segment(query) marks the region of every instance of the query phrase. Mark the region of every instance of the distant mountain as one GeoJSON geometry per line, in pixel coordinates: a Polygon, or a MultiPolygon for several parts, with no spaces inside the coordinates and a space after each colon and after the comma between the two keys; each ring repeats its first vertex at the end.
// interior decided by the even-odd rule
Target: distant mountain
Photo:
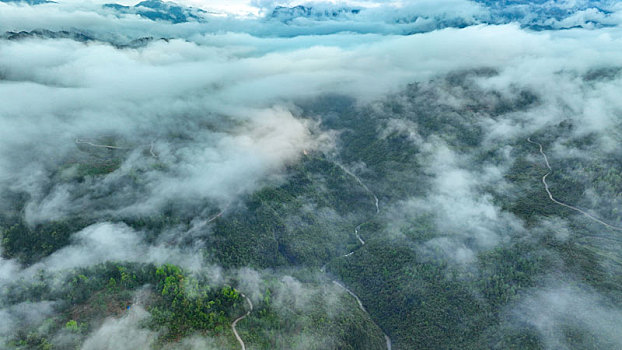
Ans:
{"type": "MultiPolygon", "coordinates": [[[[437,10],[430,12],[430,8],[422,8],[414,3],[399,9],[385,6],[362,8],[327,4],[301,5],[290,7],[276,6],[258,21],[270,23],[268,27],[258,26],[244,27],[255,35],[274,35],[274,25],[279,25],[283,36],[305,35],[315,31],[319,25],[323,27],[321,33],[327,34],[347,31],[349,32],[410,35],[416,33],[422,33],[447,28],[461,28],[481,24],[496,24],[519,23],[521,27],[533,30],[555,30],[581,27],[586,28],[599,28],[615,25],[614,13],[618,2],[613,0],[578,1],[534,0],[473,0],[467,11],[437,10]]],[[[108,14],[134,14],[153,21],[161,21],[175,24],[191,22],[206,22],[210,12],[161,0],[146,0],[131,6],[114,3],[103,4],[102,10],[108,14]]],[[[47,0],[0,0],[0,2],[36,5],[54,2],[47,0]]],[[[242,21],[251,21],[258,20],[246,18],[242,21]]],[[[141,36],[151,36],[148,31],[141,36]]],[[[233,22],[223,23],[227,27],[233,22]]]]}
{"type": "Polygon", "coordinates": [[[167,2],[156,0],[146,0],[148,1],[143,1],[133,6],[127,6],[113,3],[103,5],[104,8],[111,9],[124,14],[135,14],[154,21],[166,21],[174,23],[182,23],[194,21],[204,21],[204,15],[206,12],[200,9],[189,7],[185,7],[171,2],[167,2]]]}
{"type": "Polygon", "coordinates": [[[404,34],[430,31],[449,27],[458,28],[480,24],[495,24],[518,23],[523,27],[535,30],[564,29],[578,27],[601,27],[610,25],[609,21],[610,9],[616,3],[610,0],[592,1],[578,1],[571,4],[552,0],[522,0],[508,1],[474,0],[483,7],[480,13],[466,15],[443,13],[432,15],[420,12],[416,6],[393,11],[384,9],[320,6],[322,7],[300,5],[292,7],[279,6],[265,16],[266,20],[276,20],[286,24],[293,24],[296,19],[304,18],[310,21],[324,22],[350,20],[354,22],[366,22],[372,21],[390,24],[404,25],[410,27],[404,34]]]}
{"type": "Polygon", "coordinates": [[[483,0],[474,0],[487,7],[490,12],[490,18],[485,22],[495,24],[500,24],[512,22],[518,22],[524,27],[536,30],[561,29],[590,26],[593,27],[601,27],[610,25],[607,17],[612,13],[609,9],[615,5],[618,1],[607,0],[564,2],[549,0],[507,0],[503,1],[483,0]]]}
{"type": "Polygon", "coordinates": [[[332,8],[321,8],[300,5],[293,7],[289,7],[277,6],[268,16],[268,18],[278,20],[286,23],[298,18],[309,18],[315,20],[332,20],[348,18],[358,14],[362,10],[357,8],[342,7],[332,8]]]}
{"type": "Polygon", "coordinates": [[[422,16],[415,12],[411,13],[405,12],[395,19],[395,23],[414,23],[418,21],[432,21],[436,24],[430,29],[437,29],[449,27],[463,27],[475,24],[496,24],[519,23],[522,27],[537,30],[567,29],[577,27],[600,27],[609,26],[609,15],[613,12],[609,10],[616,2],[610,0],[592,1],[563,2],[552,0],[473,0],[482,5],[485,11],[473,17],[448,16],[444,15],[433,17],[422,16]]]}
{"type": "Polygon", "coordinates": [[[4,39],[16,41],[32,38],[47,39],[68,39],[80,42],[101,42],[110,44],[117,48],[136,48],[143,47],[154,41],[158,40],[169,41],[165,38],[143,37],[134,39],[114,38],[103,36],[96,37],[86,33],[78,31],[54,31],[43,29],[36,29],[31,31],[22,31],[18,32],[10,31],[6,32],[0,36],[1,39],[4,39]]]}
{"type": "Polygon", "coordinates": [[[48,3],[55,3],[55,1],[41,0],[0,0],[0,2],[7,3],[23,3],[31,5],[36,5],[48,3]]]}
{"type": "Polygon", "coordinates": [[[5,33],[0,37],[10,40],[19,40],[29,38],[35,38],[58,39],[69,39],[82,42],[92,41],[96,39],[80,32],[66,31],[54,31],[43,29],[35,29],[37,30],[28,31],[12,32],[10,31],[5,33]]]}

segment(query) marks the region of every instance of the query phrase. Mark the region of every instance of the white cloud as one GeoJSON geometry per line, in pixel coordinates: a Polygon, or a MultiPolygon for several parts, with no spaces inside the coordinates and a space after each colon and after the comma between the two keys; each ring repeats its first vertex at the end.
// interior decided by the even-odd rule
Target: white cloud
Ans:
{"type": "Polygon", "coordinates": [[[72,239],[72,244],[57,251],[40,262],[29,267],[26,272],[35,273],[40,270],[60,271],[76,268],[96,265],[108,261],[142,262],[159,264],[170,263],[176,264],[192,271],[201,269],[201,262],[200,253],[193,252],[192,248],[182,251],[173,247],[167,247],[164,243],[157,245],[147,245],[139,234],[124,224],[116,224],[104,222],[92,225],[75,234],[72,239]]]}
{"type": "Polygon", "coordinates": [[[583,285],[563,285],[551,286],[547,288],[534,290],[532,294],[518,305],[513,311],[514,317],[522,323],[534,327],[537,331],[547,349],[572,349],[577,344],[569,344],[566,332],[571,329],[576,332],[581,331],[576,336],[575,341],[581,339],[590,344],[607,348],[619,348],[622,344],[622,339],[618,330],[618,326],[622,321],[622,310],[618,307],[614,306],[599,294],[583,285]]]}
{"type": "Polygon", "coordinates": [[[423,214],[432,215],[438,235],[425,242],[424,247],[441,253],[445,258],[462,263],[474,263],[479,251],[487,250],[509,241],[510,237],[524,230],[521,222],[511,214],[502,210],[494,203],[492,194],[486,191],[485,187],[495,187],[500,189],[505,186],[503,176],[509,163],[496,165],[488,164],[480,169],[472,169],[473,162],[468,154],[458,154],[441,141],[434,137],[423,145],[422,163],[428,165],[427,173],[433,177],[428,194],[423,197],[412,198],[398,203],[394,207],[398,215],[398,222],[411,220],[423,214]]]}
{"type": "Polygon", "coordinates": [[[110,318],[106,319],[102,325],[90,335],[84,342],[81,348],[83,350],[120,350],[149,349],[156,343],[157,337],[157,333],[149,330],[140,326],[140,322],[150,317],[149,313],[139,306],[133,306],[127,314],[118,319],[110,318]]]}

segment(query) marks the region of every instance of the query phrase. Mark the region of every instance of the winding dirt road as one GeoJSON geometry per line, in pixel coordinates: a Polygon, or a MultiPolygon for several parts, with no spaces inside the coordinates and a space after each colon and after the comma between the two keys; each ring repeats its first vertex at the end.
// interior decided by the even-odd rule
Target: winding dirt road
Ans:
{"type": "MultiPolygon", "coordinates": [[[[392,349],[392,345],[391,340],[387,334],[378,326],[368,313],[359,297],[353,292],[344,285],[336,280],[333,280],[333,283],[337,285],[343,289],[349,294],[354,297],[358,304],[360,309],[367,314],[370,319],[378,328],[382,331],[385,338],[387,349],[390,350],[392,349]]],[[[342,165],[336,162],[334,163],[341,168],[344,172],[354,178],[365,191],[370,194],[374,201],[376,211],[374,215],[378,215],[380,211],[379,206],[379,200],[373,191],[371,191],[367,185],[355,174],[350,171],[342,165]]],[[[366,243],[359,234],[359,230],[361,226],[369,221],[365,221],[355,227],[354,232],[356,237],[363,247],[366,243]]],[[[355,250],[354,250],[344,255],[344,257],[348,257],[354,254],[355,250]]],[[[324,265],[320,271],[324,272],[326,264],[324,265]]]]}
{"type": "Polygon", "coordinates": [[[209,223],[215,220],[220,217],[227,211],[230,206],[232,202],[229,202],[221,211],[210,218],[205,222],[205,224],[209,223]]]}
{"type": "Polygon", "coordinates": [[[592,220],[601,224],[611,229],[615,230],[622,231],[622,227],[613,226],[579,208],[570,205],[562,202],[554,198],[552,194],[546,181],[547,176],[551,174],[553,170],[549,163],[547,155],[543,151],[543,147],[540,143],[533,141],[528,136],[527,141],[538,146],[539,146],[539,150],[543,157],[545,161],[546,167],[548,168],[548,172],[542,177],[542,182],[544,186],[550,200],[557,204],[565,207],[580,213],[592,220]]]}
{"type": "MultiPolygon", "coordinates": [[[[116,146],[101,144],[97,144],[85,139],[76,138],[75,141],[76,144],[85,144],[94,147],[110,149],[128,150],[132,149],[129,147],[124,147],[116,146]]],[[[154,144],[155,140],[150,143],[150,147],[149,151],[152,157],[156,159],[159,159],[158,155],[154,152],[154,144]]]]}
{"type": "MultiPolygon", "coordinates": [[[[358,304],[360,309],[365,313],[371,318],[371,317],[368,312],[365,308],[362,302],[358,296],[344,285],[341,283],[333,279],[333,283],[340,287],[344,290],[354,298],[358,304]]],[[[392,344],[390,338],[383,332],[388,350],[391,350],[392,346],[392,344]]],[[[381,331],[383,330],[379,327],[381,331]]],[[[373,318],[372,321],[373,323],[373,318]]]]}
{"type": "MultiPolygon", "coordinates": [[[[379,200],[373,191],[371,191],[369,187],[355,174],[349,170],[340,163],[334,162],[337,166],[341,168],[345,173],[349,175],[356,180],[359,185],[373,198],[376,211],[375,215],[379,214],[380,211],[379,206],[379,200]]],[[[361,245],[365,245],[365,242],[360,235],[359,232],[360,227],[368,222],[366,221],[356,226],[354,232],[356,237],[361,244],[361,245]]],[[[343,256],[349,256],[355,252],[353,251],[343,256]]]]}
{"type": "Polygon", "coordinates": [[[150,147],[150,151],[149,151],[152,156],[153,157],[157,159],[158,159],[158,156],[154,153],[153,149],[154,151],[154,144],[155,140],[151,142],[150,147]]]}
{"type": "Polygon", "coordinates": [[[208,219],[206,222],[207,223],[209,223],[215,220],[220,217],[224,214],[225,210],[222,210],[222,211],[208,219]]]}
{"type": "Polygon", "coordinates": [[[344,172],[354,178],[364,189],[367,192],[373,197],[375,205],[377,215],[380,212],[379,205],[379,200],[375,193],[369,189],[367,185],[356,175],[339,163],[335,162],[335,164],[341,168],[344,172]]]}
{"type": "Polygon", "coordinates": [[[359,224],[356,228],[355,226],[355,235],[357,239],[358,239],[361,244],[361,245],[365,245],[365,242],[358,233],[359,229],[363,224],[359,224]]]}
{"type": "Polygon", "coordinates": [[[342,288],[356,300],[358,304],[360,309],[366,313],[367,313],[367,310],[366,310],[358,296],[349,289],[346,286],[339,282],[335,280],[333,280],[333,283],[342,288]]]}
{"type": "Polygon", "coordinates": [[[242,350],[246,350],[245,344],[243,340],[241,338],[236,329],[236,327],[237,323],[245,318],[250,315],[250,314],[253,310],[253,305],[250,299],[247,297],[242,293],[239,294],[243,297],[244,297],[247,302],[249,306],[249,310],[244,314],[236,319],[235,319],[231,325],[232,330],[236,338],[240,344],[242,349],[242,350]]]}
{"type": "Polygon", "coordinates": [[[76,138],[75,141],[76,144],[86,144],[91,146],[96,147],[111,149],[128,149],[130,148],[124,147],[114,146],[110,145],[96,144],[89,141],[85,139],[76,138]]]}

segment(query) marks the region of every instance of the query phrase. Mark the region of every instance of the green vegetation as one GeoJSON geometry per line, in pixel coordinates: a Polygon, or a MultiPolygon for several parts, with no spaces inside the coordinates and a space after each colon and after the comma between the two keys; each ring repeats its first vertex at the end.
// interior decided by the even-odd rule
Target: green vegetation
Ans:
{"type": "Polygon", "coordinates": [[[258,349],[286,349],[300,347],[307,349],[386,349],[385,342],[382,333],[366,314],[361,311],[355,301],[346,293],[341,293],[338,299],[333,301],[333,305],[326,305],[327,298],[333,298],[318,290],[311,295],[307,305],[303,308],[275,306],[269,299],[270,294],[267,294],[262,303],[238,327],[241,337],[249,344],[258,349]]]}
{"type": "Polygon", "coordinates": [[[12,304],[50,300],[55,300],[58,314],[49,327],[40,326],[25,333],[16,334],[10,343],[18,348],[22,346],[55,349],[48,339],[59,331],[64,330],[83,337],[98,326],[105,317],[121,317],[129,311],[137,292],[146,295],[140,306],[144,307],[153,315],[146,326],[158,331],[163,330],[160,341],[164,343],[178,339],[183,336],[197,332],[209,334],[221,334],[227,331],[232,318],[240,312],[238,306],[240,299],[238,291],[228,286],[211,286],[208,281],[198,279],[191,276],[178,267],[169,264],[158,267],[139,264],[106,264],[76,270],[65,277],[61,288],[52,288],[50,281],[56,276],[40,275],[34,280],[17,281],[9,286],[4,292],[4,299],[12,304]]]}
{"type": "MultiPolygon", "coordinates": [[[[548,347],[541,330],[511,313],[529,302],[535,291],[556,283],[594,291],[609,305],[622,306],[620,240],[609,230],[550,200],[540,180],[547,172],[538,148],[522,139],[488,140],[483,125],[489,120],[537,106],[540,102],[531,92],[515,88],[503,93],[481,92],[471,80],[496,74],[492,71],[460,72],[430,83],[410,85],[404,92],[370,107],[359,107],[351,100],[337,96],[325,97],[303,107],[304,115],[325,115],[321,128],[339,131],[336,154],[309,153],[288,167],[282,180],[236,199],[224,207],[204,200],[165,204],[155,213],[128,212],[111,217],[106,211],[125,189],[140,197],[146,168],[134,169],[100,192],[91,195],[86,185],[73,193],[78,199],[90,197],[93,212],[29,226],[23,219],[28,196],[15,192],[13,205],[2,214],[2,255],[30,266],[71,243],[72,234],[93,223],[107,220],[127,223],[146,244],[201,251],[204,266],[221,266],[219,283],[171,264],[159,266],[114,262],[68,271],[34,273],[34,277],[10,283],[1,291],[3,306],[51,302],[46,318],[25,326],[4,342],[15,349],[57,349],[56,335],[71,334],[71,346],[78,346],[108,318],[125,318],[137,301],[150,315],[137,326],[154,333],[158,349],[196,335],[212,339],[222,348],[237,348],[230,324],[249,309],[242,292],[253,298],[254,310],[236,326],[249,349],[384,349],[383,332],[390,336],[396,349],[542,349],[548,347]],[[447,171],[468,174],[465,187],[475,198],[468,205],[486,204],[485,218],[464,218],[452,228],[444,229],[441,220],[452,220],[452,213],[439,213],[435,206],[424,206],[441,196],[456,201],[437,180],[447,171]],[[380,199],[380,211],[377,215],[373,197],[340,164],[355,173],[380,199]],[[341,281],[359,297],[369,314],[361,310],[355,299],[331,281],[341,281]],[[446,94],[455,94],[461,105],[441,103],[446,94]],[[444,163],[436,160],[438,148],[450,153],[444,163]],[[353,233],[356,226],[367,244],[361,245],[353,233]],[[503,174],[488,181],[486,169],[503,174]],[[455,256],[462,250],[472,255],[462,260],[455,256]],[[241,277],[248,266],[257,276],[241,277]],[[489,233],[492,242],[477,242],[489,233]],[[223,209],[223,214],[205,224],[223,209]]],[[[563,156],[551,151],[549,159],[554,170],[547,179],[557,199],[590,210],[612,224],[622,220],[622,162],[614,153],[592,157],[563,156]]],[[[100,181],[122,164],[123,151],[93,150],[83,145],[78,148],[86,154],[78,165],[71,163],[52,172],[55,182],[78,184],[100,181]]],[[[533,136],[548,151],[555,144],[586,152],[594,152],[594,136],[572,137],[573,125],[563,122],[533,136]]],[[[575,349],[610,344],[569,321],[563,321],[560,341],[575,349]]],[[[154,163],[148,169],[165,172],[172,169],[154,163]]]]}
{"type": "Polygon", "coordinates": [[[71,235],[88,225],[88,221],[81,218],[74,218],[61,221],[54,221],[35,225],[32,229],[24,222],[20,220],[15,223],[7,223],[4,225],[0,225],[0,230],[2,250],[2,255],[6,258],[16,258],[27,265],[35,262],[61,248],[69,244],[71,235]]]}
{"type": "Polygon", "coordinates": [[[385,328],[394,341],[396,348],[410,349],[433,348],[447,348],[478,349],[490,347],[489,331],[500,322],[499,315],[504,306],[518,297],[520,291],[533,286],[538,275],[544,271],[545,259],[529,251],[530,247],[510,247],[489,252],[480,256],[480,273],[464,271],[440,261],[426,261],[412,250],[402,245],[371,242],[350,258],[342,258],[330,265],[330,269],[342,277],[360,297],[380,326],[385,328]]]}
{"type": "Polygon", "coordinates": [[[205,283],[200,283],[194,278],[184,275],[181,269],[173,265],[168,264],[156,269],[156,292],[160,296],[159,300],[151,310],[152,314],[151,326],[157,329],[165,326],[167,331],[163,338],[169,340],[178,339],[186,335],[199,331],[205,332],[222,333],[233,318],[229,314],[241,300],[239,293],[228,285],[217,289],[213,289],[205,283]]]}
{"type": "Polygon", "coordinates": [[[280,187],[263,189],[250,196],[245,203],[246,210],[228,213],[225,219],[219,219],[214,222],[213,236],[209,237],[207,255],[219,263],[228,266],[274,267],[287,265],[302,266],[321,266],[331,258],[346,253],[348,248],[356,245],[351,231],[358,222],[346,219],[349,215],[357,217],[364,213],[373,212],[374,208],[370,197],[354,180],[335,164],[319,157],[307,157],[296,167],[290,168],[290,180],[280,187]]]}
{"type": "MultiPolygon", "coordinates": [[[[190,275],[177,266],[168,264],[157,267],[152,265],[108,263],[76,270],[62,278],[62,288],[53,288],[51,282],[56,276],[39,274],[35,280],[23,280],[12,283],[3,293],[3,299],[11,304],[54,300],[57,315],[4,340],[12,347],[19,349],[59,349],[52,339],[59,331],[74,334],[73,340],[76,346],[90,333],[96,329],[106,317],[126,317],[132,307],[144,307],[152,316],[141,325],[159,333],[158,347],[166,348],[166,344],[178,341],[187,335],[200,334],[220,339],[229,347],[234,347],[236,343],[230,328],[231,321],[245,312],[246,303],[237,290],[227,285],[213,285],[202,277],[190,275]],[[140,304],[135,305],[136,295],[140,295],[140,304]]],[[[380,331],[367,316],[359,310],[354,300],[342,291],[326,290],[317,285],[312,285],[308,303],[293,307],[281,303],[283,298],[296,297],[278,279],[270,278],[270,284],[265,287],[262,298],[248,318],[238,324],[238,328],[248,344],[260,349],[271,349],[278,345],[287,348],[303,344],[311,339],[320,339],[313,348],[320,349],[326,346],[347,349],[383,349],[384,340],[380,331]],[[272,298],[276,292],[277,302],[272,298]],[[327,299],[333,305],[326,305],[327,299]]]]}

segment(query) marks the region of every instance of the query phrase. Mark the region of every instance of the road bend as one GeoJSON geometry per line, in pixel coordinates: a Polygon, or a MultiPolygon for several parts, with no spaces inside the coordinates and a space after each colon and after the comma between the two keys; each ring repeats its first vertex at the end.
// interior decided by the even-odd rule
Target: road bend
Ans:
{"type": "Polygon", "coordinates": [[[247,312],[233,321],[231,325],[232,330],[236,338],[240,344],[242,349],[242,350],[246,350],[245,344],[244,342],[237,331],[236,327],[238,322],[249,316],[250,314],[253,310],[253,305],[250,299],[247,297],[242,293],[239,294],[248,302],[249,308],[247,312]]]}
{"type": "Polygon", "coordinates": [[[618,231],[622,231],[622,227],[620,227],[609,224],[598,218],[581,209],[565,203],[558,200],[553,196],[549,188],[548,184],[546,180],[548,176],[552,173],[553,169],[550,165],[547,155],[543,151],[543,147],[540,143],[533,141],[528,136],[527,141],[538,146],[539,147],[539,151],[543,157],[548,171],[542,178],[541,180],[547,193],[550,200],[559,205],[563,206],[572,210],[580,213],[588,218],[609,228],[618,231]]]}

